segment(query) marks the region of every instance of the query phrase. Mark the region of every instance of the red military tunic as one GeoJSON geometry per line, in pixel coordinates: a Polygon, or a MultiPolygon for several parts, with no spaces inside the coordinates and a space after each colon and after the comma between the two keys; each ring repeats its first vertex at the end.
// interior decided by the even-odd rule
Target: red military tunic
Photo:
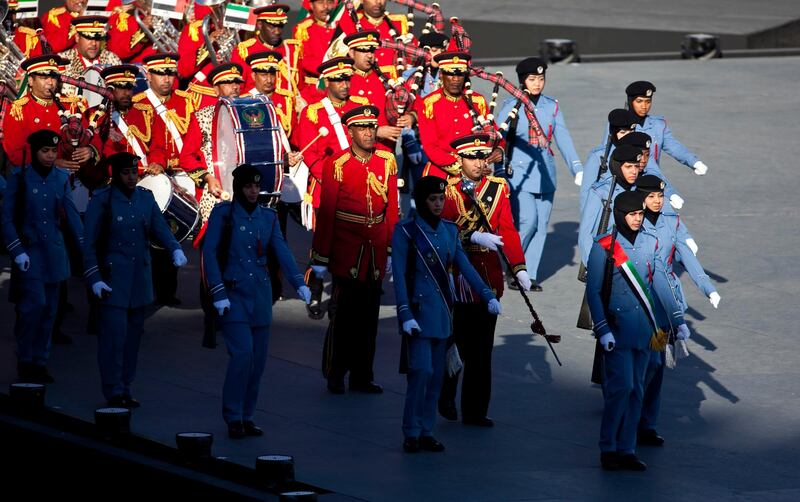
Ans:
{"type": "MultiPolygon", "coordinates": [[[[498,253],[472,243],[469,238],[475,230],[486,231],[470,198],[461,191],[460,178],[451,178],[445,191],[446,196],[441,218],[452,221],[458,225],[463,247],[467,253],[473,266],[491,288],[498,299],[502,296],[504,287],[503,268],[498,253]]],[[[480,181],[475,189],[476,197],[482,204],[491,226],[491,232],[502,236],[504,245],[503,249],[511,264],[513,274],[526,269],[525,260],[518,232],[515,228],[510,203],[510,189],[505,179],[487,175],[480,181]]],[[[456,295],[457,301],[469,303],[479,303],[482,299],[456,270],[455,275],[456,295]]]]}
{"type": "MultiPolygon", "coordinates": [[[[367,99],[369,103],[377,107],[379,111],[378,122],[379,126],[389,125],[386,112],[386,89],[377,74],[372,70],[365,72],[354,68],[354,73],[351,79],[350,95],[353,96],[367,99]]],[[[392,65],[380,67],[382,72],[387,78],[394,79],[397,77],[396,67],[392,65]]],[[[393,152],[395,149],[395,142],[391,142],[387,140],[379,140],[379,146],[393,152]]]]}
{"type": "MultiPolygon", "coordinates": [[[[192,116],[195,109],[192,100],[192,96],[187,92],[176,89],[163,104],[166,109],[163,119],[157,112],[155,108],[152,116],[152,120],[162,125],[154,128],[153,137],[159,133],[163,138],[159,140],[163,143],[166,151],[166,164],[161,164],[172,169],[182,169],[179,161],[183,143],[189,128],[192,116]],[[169,120],[174,126],[180,140],[180,144],[176,141],[165,120],[169,120]]],[[[134,103],[143,103],[153,106],[145,92],[133,96],[134,103]]]]}
{"type": "Polygon", "coordinates": [[[144,157],[140,162],[140,172],[150,164],[158,164],[163,167],[167,167],[167,155],[164,140],[165,136],[164,125],[160,120],[153,120],[155,111],[148,103],[134,103],[132,108],[120,114],[121,118],[127,126],[127,133],[123,133],[122,128],[116,123],[112,121],[112,117],[106,113],[98,123],[98,130],[102,132],[100,136],[103,157],[108,157],[116,153],[127,152],[144,157]]]}
{"type": "Polygon", "coordinates": [[[319,74],[317,69],[322,62],[335,30],[324,23],[318,23],[312,16],[299,23],[294,29],[293,36],[301,45],[302,56],[299,62],[299,72],[304,76],[298,84],[302,97],[310,104],[320,100],[325,96],[324,90],[317,89],[319,74]]]}
{"type": "Polygon", "coordinates": [[[74,46],[74,36],[75,32],[71,25],[71,19],[80,15],[67,11],[66,7],[62,6],[61,7],[53,8],[40,18],[43,32],[50,46],[53,53],[58,53],[66,50],[74,46]]]}
{"type": "Polygon", "coordinates": [[[28,58],[38,56],[43,54],[42,44],[39,37],[34,29],[24,26],[18,26],[15,31],[13,40],[15,44],[24,54],[28,58]]]}
{"type": "Polygon", "coordinates": [[[378,150],[366,161],[357,157],[352,151],[348,150],[329,160],[323,174],[322,193],[312,245],[312,261],[326,265],[333,276],[361,280],[381,280],[385,272],[387,257],[391,254],[391,240],[395,225],[399,218],[396,162],[392,153],[378,150]]]}
{"type": "Polygon", "coordinates": [[[115,12],[109,19],[109,36],[107,44],[108,50],[117,54],[122,61],[128,63],[141,63],[144,57],[157,53],[152,43],[139,28],[138,24],[133,16],[127,12],[115,12]]]}
{"type": "MultiPolygon", "coordinates": [[[[306,106],[300,117],[293,142],[301,149],[307,146],[319,133],[319,129],[324,126],[328,129],[328,135],[320,138],[303,154],[304,160],[309,169],[309,180],[308,193],[312,196],[313,207],[318,208],[321,194],[319,185],[323,178],[323,167],[329,158],[343,150],[341,146],[334,127],[331,123],[322,101],[306,106]]],[[[369,104],[366,99],[351,96],[349,100],[341,105],[333,105],[340,117],[349,110],[358,106],[369,104]]],[[[344,124],[340,124],[347,143],[348,148],[350,144],[349,136],[344,124]]]]}
{"type": "MultiPolygon", "coordinates": [[[[393,40],[398,36],[408,34],[408,23],[406,15],[402,14],[385,14],[383,19],[378,25],[374,25],[364,16],[363,12],[358,12],[359,23],[362,30],[378,31],[381,39],[393,40]],[[394,28],[395,33],[392,37],[390,25],[394,28]]],[[[376,52],[376,61],[379,66],[396,65],[397,55],[395,50],[384,48],[379,48],[376,52]]],[[[357,31],[352,21],[348,15],[343,15],[339,23],[339,28],[347,35],[353,34],[357,31]]]]}
{"type": "Polygon", "coordinates": [[[243,92],[247,92],[254,87],[253,79],[250,68],[246,61],[251,54],[267,51],[274,51],[281,54],[282,59],[279,63],[275,82],[276,89],[282,89],[290,92],[293,96],[297,94],[298,82],[302,80],[298,67],[298,62],[301,56],[301,47],[298,41],[293,39],[284,40],[279,46],[274,47],[261,41],[257,35],[252,38],[240,43],[233,51],[230,62],[240,64],[243,69],[243,77],[245,81],[242,87],[243,92]]]}
{"type": "Polygon", "coordinates": [[[193,77],[198,71],[209,70],[204,67],[210,66],[210,58],[201,32],[202,18],[187,24],[182,30],[178,42],[180,58],[177,65],[179,79],[187,79],[193,77]]]}
{"type": "MultiPolygon", "coordinates": [[[[31,154],[27,139],[29,135],[42,129],[47,129],[57,132],[61,131],[61,120],[58,114],[58,106],[51,100],[46,101],[40,100],[29,93],[12,103],[3,120],[2,129],[4,134],[3,145],[10,163],[15,166],[30,162],[31,154]]],[[[86,109],[86,103],[83,98],[74,96],[63,96],[61,102],[70,113],[84,113],[86,109]]],[[[84,120],[84,127],[88,127],[88,121],[84,120]]]]}
{"type": "MultiPolygon", "coordinates": [[[[474,125],[467,106],[462,97],[455,98],[446,95],[442,89],[438,89],[422,99],[417,99],[414,106],[419,132],[420,141],[426,154],[430,161],[423,174],[446,178],[448,174],[453,175],[458,174],[460,168],[458,163],[459,159],[450,146],[450,142],[454,139],[468,135],[472,132],[474,125]]],[[[487,105],[484,97],[477,93],[472,93],[472,99],[479,114],[483,115],[487,114],[487,105]]],[[[495,146],[503,148],[505,143],[502,141],[495,146]]]]}

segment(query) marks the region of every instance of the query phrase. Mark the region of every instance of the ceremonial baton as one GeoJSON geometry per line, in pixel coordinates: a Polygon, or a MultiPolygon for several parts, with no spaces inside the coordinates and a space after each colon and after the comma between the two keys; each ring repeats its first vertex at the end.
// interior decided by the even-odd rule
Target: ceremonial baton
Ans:
{"type": "MultiPolygon", "coordinates": [[[[541,335],[546,341],[559,366],[563,366],[554,349],[552,343],[559,343],[562,337],[558,335],[548,335],[544,326],[541,320],[534,309],[526,293],[520,285],[518,290],[522,296],[534,320],[530,327],[533,333],[541,335]]],[[[475,195],[476,183],[470,180],[462,178],[461,186],[462,190],[470,199],[476,208],[482,224],[491,232],[491,226],[487,216],[475,195]]],[[[497,251],[509,270],[514,270],[508,258],[500,246],[497,251]]]]}

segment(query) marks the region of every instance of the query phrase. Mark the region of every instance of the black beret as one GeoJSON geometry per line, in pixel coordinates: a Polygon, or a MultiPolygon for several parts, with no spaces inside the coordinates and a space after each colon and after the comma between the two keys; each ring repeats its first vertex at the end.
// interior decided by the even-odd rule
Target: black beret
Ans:
{"type": "Polygon", "coordinates": [[[424,34],[419,37],[419,46],[425,48],[423,47],[439,48],[444,49],[448,44],[449,40],[447,36],[441,33],[431,31],[431,32],[424,34]]]}
{"type": "Polygon", "coordinates": [[[608,120],[611,127],[621,129],[632,128],[639,119],[634,113],[629,110],[623,109],[613,109],[608,115],[608,120]]]}
{"type": "Polygon", "coordinates": [[[444,179],[437,176],[424,176],[415,182],[414,189],[414,196],[415,200],[423,200],[433,194],[444,194],[447,183],[444,179]]]}
{"type": "Polygon", "coordinates": [[[618,141],[618,145],[627,145],[637,147],[643,149],[650,149],[652,142],[650,135],[643,132],[638,131],[634,131],[626,135],[618,141]]]}
{"type": "Polygon", "coordinates": [[[42,148],[50,146],[57,146],[60,138],[59,134],[49,129],[42,129],[33,133],[28,136],[27,141],[30,145],[32,154],[36,152],[42,148]]]}
{"type": "Polygon", "coordinates": [[[544,75],[548,67],[547,63],[543,60],[537,57],[528,57],[516,65],[516,72],[520,78],[529,74],[540,75],[544,75]]]}
{"type": "Polygon", "coordinates": [[[625,93],[630,97],[639,97],[639,96],[651,98],[655,92],[656,88],[651,82],[645,81],[636,81],[627,86],[625,93]]]}
{"type": "Polygon", "coordinates": [[[636,211],[640,211],[644,209],[644,196],[642,192],[630,191],[624,191],[617,195],[614,201],[614,212],[627,213],[636,211]]]}
{"type": "Polygon", "coordinates": [[[641,148],[628,145],[621,145],[614,149],[611,158],[620,163],[639,163],[642,153],[641,148]]]}
{"type": "Polygon", "coordinates": [[[635,184],[636,190],[647,193],[654,192],[663,192],[665,187],[665,183],[662,179],[657,176],[653,175],[643,175],[637,179],[635,184]]]}
{"type": "Polygon", "coordinates": [[[112,173],[118,172],[124,169],[129,168],[138,169],[139,157],[129,152],[120,152],[112,155],[107,158],[107,162],[111,169],[112,173]]]}
{"type": "Polygon", "coordinates": [[[250,164],[241,164],[235,168],[232,174],[233,178],[233,183],[240,187],[250,183],[260,183],[261,173],[257,168],[250,164]]]}

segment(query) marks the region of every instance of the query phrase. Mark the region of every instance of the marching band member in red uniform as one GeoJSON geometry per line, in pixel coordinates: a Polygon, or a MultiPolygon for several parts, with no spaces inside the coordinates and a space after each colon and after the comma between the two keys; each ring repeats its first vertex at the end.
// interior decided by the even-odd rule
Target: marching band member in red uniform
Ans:
{"type": "Polygon", "coordinates": [[[392,232],[399,217],[396,162],[393,154],[375,148],[379,110],[370,105],[355,108],[342,115],[352,142],[350,149],[329,158],[323,173],[322,194],[312,248],[312,268],[316,276],[323,277],[329,271],[333,277],[332,299],[338,307],[331,313],[323,357],[323,372],[328,380],[328,389],[335,394],[344,394],[344,375],[350,371],[349,389],[371,393],[382,393],[382,387],[373,381],[373,364],[378,323],[382,280],[390,262],[392,232]]]}
{"type": "MultiPolygon", "coordinates": [[[[405,14],[387,14],[386,9],[386,0],[363,0],[362,5],[357,14],[359,21],[360,30],[371,31],[376,31],[380,34],[380,38],[393,40],[400,36],[406,36],[408,32],[408,21],[405,14]]],[[[392,65],[396,63],[397,55],[393,49],[381,48],[376,51],[376,60],[380,66],[392,65]]],[[[360,31],[354,25],[349,15],[343,15],[339,23],[339,30],[347,35],[360,31]]]]}
{"type": "Polygon", "coordinates": [[[298,82],[302,80],[298,68],[298,62],[301,55],[301,47],[298,41],[293,39],[284,40],[281,35],[288,18],[289,7],[282,4],[273,4],[255,9],[254,13],[257,17],[255,36],[239,44],[233,52],[230,60],[243,66],[245,83],[243,87],[243,91],[249,91],[254,85],[252,76],[248,66],[244,63],[251,54],[267,51],[275,51],[281,54],[282,58],[277,76],[276,87],[287,91],[294,95],[298,94],[298,82]]]}
{"type": "Polygon", "coordinates": [[[301,95],[307,104],[311,104],[325,97],[325,91],[318,88],[319,78],[318,67],[323,61],[326,52],[331,42],[334,32],[334,28],[328,24],[328,19],[331,12],[338,3],[338,0],[312,0],[303,5],[311,14],[308,18],[297,24],[294,29],[293,36],[301,45],[301,52],[302,56],[299,61],[299,73],[303,75],[303,79],[298,82],[301,95]]]}
{"type": "MultiPolygon", "coordinates": [[[[132,13],[138,7],[136,0],[123,0],[121,5],[115,8],[108,21],[108,50],[118,55],[123,62],[142,63],[144,58],[157,52],[152,42],[140,28],[132,13]]],[[[152,18],[149,14],[142,17],[142,21],[152,33],[152,18]]]]}
{"type": "Polygon", "coordinates": [[[290,137],[297,125],[297,114],[295,110],[295,98],[288,90],[276,88],[277,75],[282,57],[278,51],[265,51],[251,54],[246,61],[255,86],[248,93],[252,95],[264,95],[272,101],[281,124],[287,137],[290,137]]]}
{"type": "MultiPolygon", "coordinates": [[[[501,246],[512,264],[512,271],[525,289],[529,289],[530,285],[519,235],[514,226],[510,203],[510,190],[505,179],[482,175],[492,151],[490,136],[486,134],[470,134],[452,141],[451,147],[460,160],[460,177],[449,178],[442,219],[453,221],[458,225],[463,247],[473,266],[498,299],[502,297],[504,285],[502,264],[496,250],[501,246]],[[474,183],[474,196],[479,202],[492,228],[486,228],[471,198],[463,189],[463,183],[474,183]]],[[[453,335],[464,364],[464,378],[461,403],[462,419],[465,424],[489,427],[494,424],[487,415],[491,391],[491,356],[498,311],[492,312],[481,305],[481,298],[459,272],[454,271],[456,298],[453,317],[453,335]]],[[[439,402],[440,414],[451,420],[457,419],[455,400],[458,375],[445,379],[439,402]]]]}
{"type": "Polygon", "coordinates": [[[32,23],[36,20],[20,20],[23,22],[17,23],[16,14],[19,4],[19,0],[8,0],[8,13],[4,23],[10,23],[10,26],[14,27],[13,36],[13,42],[22,52],[26,58],[38,56],[43,54],[43,49],[39,35],[39,30],[34,29],[32,23]],[[28,26],[22,25],[27,21],[28,26]]]}
{"type": "MultiPolygon", "coordinates": [[[[73,78],[80,78],[88,68],[97,65],[122,65],[120,58],[112,52],[103,48],[103,42],[107,36],[107,18],[102,16],[82,16],[71,19],[71,23],[75,30],[75,46],[59,54],[63,59],[69,62],[64,74],[73,78]]],[[[66,95],[73,95],[79,92],[73,85],[64,85],[61,92],[66,95]]]]}
{"type": "Polygon", "coordinates": [[[193,106],[197,110],[216,103],[217,99],[217,94],[207,77],[213,66],[202,32],[203,19],[207,17],[211,18],[209,38],[214,41],[224,34],[225,30],[221,25],[223,19],[217,19],[215,8],[225,0],[196,0],[194,6],[194,20],[184,26],[178,39],[178,51],[181,56],[177,67],[179,79],[183,81],[191,80],[187,89],[192,96],[193,106]]]}
{"type": "MultiPolygon", "coordinates": [[[[423,175],[435,175],[445,178],[449,175],[459,175],[459,157],[451,150],[450,141],[471,134],[475,125],[466,100],[470,98],[465,93],[465,83],[471,55],[461,52],[442,52],[433,58],[439,66],[442,83],[442,87],[415,102],[414,111],[418,124],[420,140],[424,150],[430,161],[423,171],[423,175]]],[[[487,115],[487,104],[485,98],[477,93],[472,93],[470,97],[478,115],[487,115]]],[[[501,161],[503,157],[504,141],[498,141],[486,161],[489,165],[501,161]]]]}
{"type": "Polygon", "coordinates": [[[59,53],[68,49],[74,45],[74,29],[71,24],[71,20],[79,16],[85,11],[88,0],[65,0],[64,5],[51,9],[44,15],[40,19],[44,34],[53,52],[59,53]]]}

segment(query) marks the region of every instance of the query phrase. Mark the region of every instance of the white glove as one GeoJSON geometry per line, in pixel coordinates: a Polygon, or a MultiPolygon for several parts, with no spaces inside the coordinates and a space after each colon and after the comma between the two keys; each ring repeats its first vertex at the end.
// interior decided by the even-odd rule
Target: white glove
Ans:
{"type": "Polygon", "coordinates": [[[314,224],[314,212],[312,203],[305,200],[301,204],[301,218],[302,224],[308,231],[313,230],[314,224]]]}
{"type": "Polygon", "coordinates": [[[111,292],[112,290],[106,283],[102,281],[98,281],[91,285],[93,294],[98,298],[103,298],[104,291],[111,292]]]}
{"type": "Polygon", "coordinates": [[[717,309],[721,300],[721,296],[718,294],[719,293],[715,291],[709,294],[709,300],[712,305],[715,309],[717,309]]]}
{"type": "Polygon", "coordinates": [[[608,333],[601,336],[600,339],[600,343],[603,347],[606,352],[609,352],[613,350],[616,342],[615,338],[612,333],[608,333]]]}
{"type": "Polygon", "coordinates": [[[699,249],[699,248],[694,239],[690,238],[685,241],[687,245],[695,256],[696,256],[699,249]]]}
{"type": "Polygon", "coordinates": [[[23,252],[14,259],[14,261],[21,271],[25,272],[29,269],[30,265],[30,259],[27,254],[23,252]]]}
{"type": "Polygon", "coordinates": [[[298,287],[297,293],[299,298],[303,300],[306,304],[310,304],[311,300],[311,292],[309,287],[305,285],[298,287]]]}
{"type": "Polygon", "coordinates": [[[389,275],[388,274],[392,271],[392,258],[391,256],[387,256],[387,260],[385,270],[385,274],[389,275]]]}
{"type": "Polygon", "coordinates": [[[173,265],[176,267],[181,267],[187,265],[188,261],[184,253],[181,249],[177,249],[172,253],[173,265]]]}
{"type": "Polygon", "coordinates": [[[708,170],[708,167],[701,161],[697,161],[693,166],[694,171],[696,175],[698,175],[702,176],[706,174],[708,170]]]}
{"type": "Polygon", "coordinates": [[[502,311],[502,308],[500,303],[497,299],[493,299],[488,302],[487,307],[488,310],[490,314],[495,315],[501,315],[502,311]]]}
{"type": "Polygon", "coordinates": [[[219,315],[221,316],[225,315],[230,308],[231,304],[227,297],[226,299],[216,301],[212,304],[217,310],[219,315]]]}
{"type": "Polygon", "coordinates": [[[575,185],[580,186],[582,186],[583,175],[583,171],[578,171],[580,172],[576,173],[574,180],[575,185]]]}
{"type": "Polygon", "coordinates": [[[476,231],[471,235],[470,240],[471,242],[480,246],[485,247],[491,250],[496,250],[503,245],[502,237],[498,235],[492,233],[486,232],[476,231]]]}
{"type": "Polygon", "coordinates": [[[413,335],[412,330],[416,330],[421,333],[421,329],[416,320],[411,319],[402,323],[402,327],[403,331],[409,335],[413,335]]]}
{"type": "Polygon", "coordinates": [[[678,326],[677,331],[676,338],[679,340],[684,340],[682,341],[688,340],[690,336],[690,332],[688,327],[686,324],[682,324],[678,326]]]}
{"type": "Polygon", "coordinates": [[[669,197],[669,201],[673,208],[677,209],[681,209],[684,204],[685,201],[679,195],[675,194],[674,194],[669,197]]]}
{"type": "Polygon", "coordinates": [[[516,275],[517,280],[521,288],[525,291],[529,291],[531,287],[532,282],[526,270],[520,270],[516,275]]]}
{"type": "Polygon", "coordinates": [[[316,277],[320,279],[324,279],[327,274],[328,270],[327,266],[323,265],[311,265],[311,268],[316,277]]]}

